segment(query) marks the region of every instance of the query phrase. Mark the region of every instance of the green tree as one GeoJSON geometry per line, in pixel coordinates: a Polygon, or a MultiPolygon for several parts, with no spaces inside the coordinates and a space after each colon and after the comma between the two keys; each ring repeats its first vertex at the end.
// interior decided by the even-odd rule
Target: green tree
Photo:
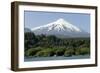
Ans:
{"type": "Polygon", "coordinates": [[[32,32],[26,32],[24,33],[25,39],[24,37],[25,41],[24,43],[25,49],[26,50],[33,47],[35,44],[36,46],[37,41],[38,41],[34,33],[32,32]]]}

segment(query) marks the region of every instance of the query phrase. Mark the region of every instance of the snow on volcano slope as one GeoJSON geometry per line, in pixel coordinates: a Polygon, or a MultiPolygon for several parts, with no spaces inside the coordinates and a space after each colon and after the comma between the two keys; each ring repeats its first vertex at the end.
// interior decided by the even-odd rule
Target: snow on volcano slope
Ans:
{"type": "Polygon", "coordinates": [[[89,37],[89,33],[85,32],[72,24],[67,21],[65,21],[65,20],[61,18],[57,20],[48,24],[37,27],[36,27],[32,29],[31,30],[37,35],[43,34],[48,35],[62,36],[67,37],[89,37]]]}

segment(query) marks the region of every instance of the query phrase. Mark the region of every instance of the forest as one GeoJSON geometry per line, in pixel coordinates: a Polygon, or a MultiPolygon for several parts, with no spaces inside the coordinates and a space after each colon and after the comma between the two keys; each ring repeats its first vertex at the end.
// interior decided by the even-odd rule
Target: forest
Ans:
{"type": "Polygon", "coordinates": [[[47,36],[43,34],[39,35],[36,35],[32,32],[25,32],[24,35],[25,39],[24,37],[24,46],[25,48],[24,53],[25,51],[24,56],[27,57],[48,57],[57,56],[55,57],[60,56],[69,57],[75,55],[75,56],[80,55],[86,55],[88,54],[89,56],[90,52],[90,40],[89,36],[88,38],[59,38],[53,35],[51,35],[47,36]]]}

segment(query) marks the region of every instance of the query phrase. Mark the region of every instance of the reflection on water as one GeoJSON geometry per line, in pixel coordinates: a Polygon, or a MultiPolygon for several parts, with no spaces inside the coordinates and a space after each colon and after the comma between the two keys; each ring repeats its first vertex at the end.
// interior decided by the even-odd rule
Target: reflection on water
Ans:
{"type": "Polygon", "coordinates": [[[77,56],[73,56],[69,57],[59,56],[55,57],[57,56],[51,57],[25,57],[24,60],[25,62],[32,61],[42,61],[55,60],[67,60],[80,59],[86,59],[90,58],[90,55],[79,55],[77,56]]]}

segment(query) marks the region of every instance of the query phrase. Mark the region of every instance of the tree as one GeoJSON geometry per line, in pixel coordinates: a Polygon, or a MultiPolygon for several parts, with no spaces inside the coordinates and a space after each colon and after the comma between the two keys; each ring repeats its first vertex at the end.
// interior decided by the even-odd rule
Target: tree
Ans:
{"type": "Polygon", "coordinates": [[[68,57],[73,55],[74,51],[73,49],[66,49],[65,54],[64,52],[64,56],[68,57]]]}
{"type": "Polygon", "coordinates": [[[65,49],[59,48],[56,50],[56,55],[59,56],[63,56],[64,54],[65,49]]]}
{"type": "Polygon", "coordinates": [[[32,32],[25,32],[24,37],[25,35],[25,44],[24,42],[25,46],[25,50],[26,50],[33,47],[33,45],[34,47],[37,42],[38,41],[34,33],[32,32]]]}

